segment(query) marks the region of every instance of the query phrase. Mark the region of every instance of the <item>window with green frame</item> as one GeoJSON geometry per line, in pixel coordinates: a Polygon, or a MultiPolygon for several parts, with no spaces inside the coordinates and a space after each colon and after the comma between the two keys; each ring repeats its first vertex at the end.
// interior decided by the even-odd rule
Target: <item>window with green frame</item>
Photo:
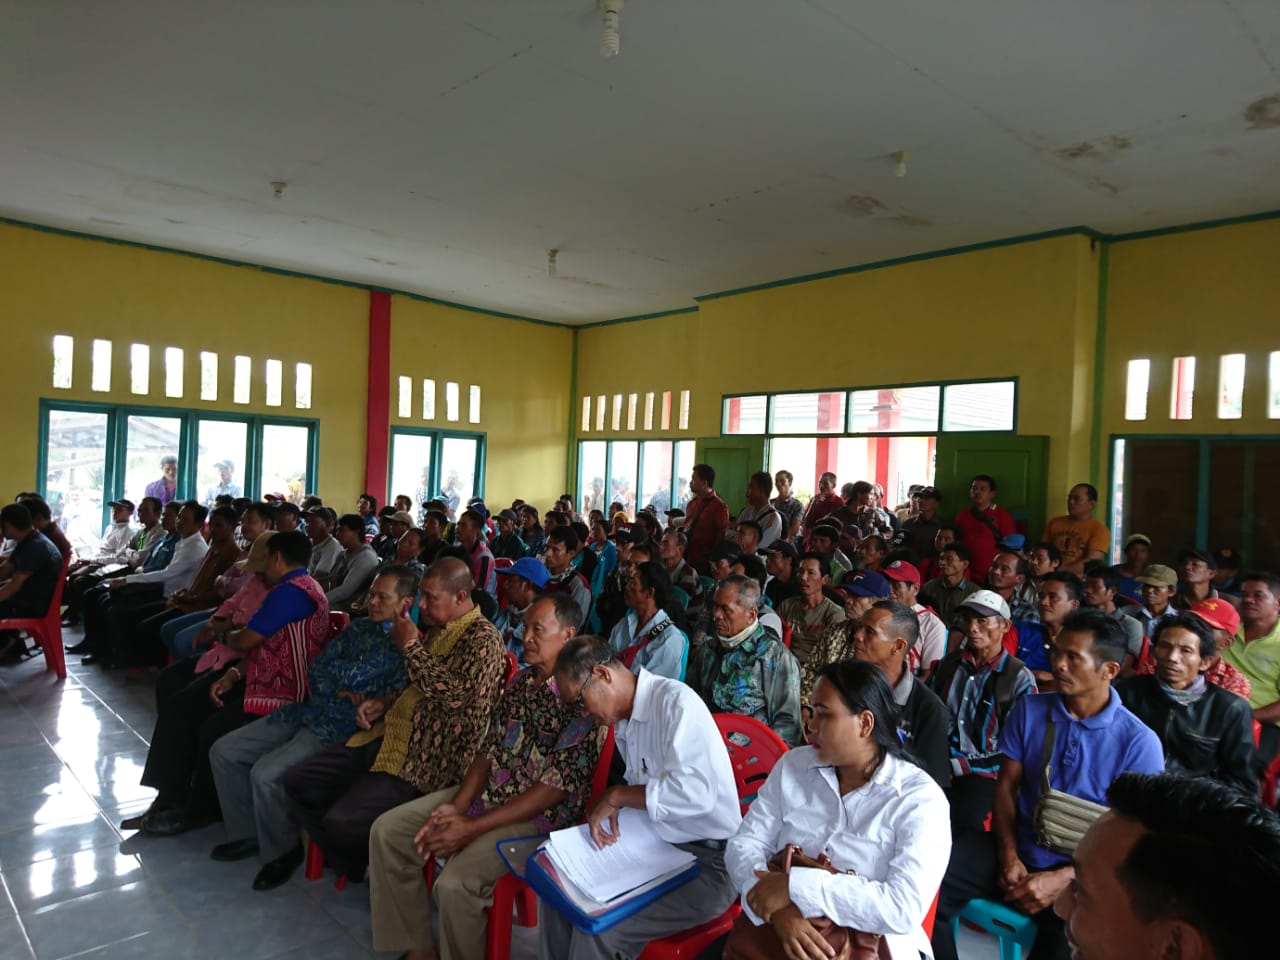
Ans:
{"type": "Polygon", "coordinates": [[[90,542],[100,534],[110,501],[124,496],[137,504],[152,485],[163,482],[163,460],[176,457],[175,496],[209,502],[220,492],[257,499],[266,493],[279,493],[296,502],[314,489],[318,457],[318,420],[228,413],[162,407],[41,400],[37,485],[68,529],[90,542]]]}
{"type": "Polygon", "coordinates": [[[388,502],[401,495],[409,496],[413,502],[413,513],[420,521],[423,501],[437,497],[446,500],[454,516],[466,507],[468,499],[478,496],[483,498],[486,449],[486,434],[476,432],[448,431],[392,426],[391,439],[388,502]]]}
{"type": "Polygon", "coordinates": [[[794,393],[776,393],[726,396],[723,400],[722,433],[726,435],[806,436],[816,435],[877,436],[934,434],[941,432],[1012,432],[1016,430],[1017,378],[861,387],[794,393]]]}
{"type": "Polygon", "coordinates": [[[628,517],[634,518],[636,510],[652,505],[665,523],[665,510],[684,507],[689,498],[688,477],[694,464],[695,444],[693,440],[619,440],[615,441],[580,441],[578,454],[577,508],[584,517],[594,508],[606,512],[611,502],[620,502],[628,517]]]}

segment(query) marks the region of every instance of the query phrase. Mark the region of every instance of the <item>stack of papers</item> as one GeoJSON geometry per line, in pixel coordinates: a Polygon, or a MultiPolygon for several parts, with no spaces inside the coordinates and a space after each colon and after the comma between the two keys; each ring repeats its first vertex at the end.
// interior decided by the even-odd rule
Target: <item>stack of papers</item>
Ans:
{"type": "Polygon", "coordinates": [[[583,825],[552,832],[545,848],[546,857],[554,864],[556,877],[567,895],[583,909],[590,904],[606,905],[654,887],[691,867],[697,857],[660,838],[644,811],[627,808],[620,811],[617,842],[599,849],[591,839],[588,826],[583,825]]]}

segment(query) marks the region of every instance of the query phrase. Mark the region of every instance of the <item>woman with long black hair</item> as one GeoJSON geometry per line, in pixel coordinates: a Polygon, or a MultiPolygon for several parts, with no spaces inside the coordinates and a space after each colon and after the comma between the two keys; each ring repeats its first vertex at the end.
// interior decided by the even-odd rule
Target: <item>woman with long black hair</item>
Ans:
{"type": "MultiPolygon", "coordinates": [[[[906,753],[897,735],[897,708],[882,670],[867,662],[842,659],[821,669],[812,694],[811,743],[781,757],[750,807],[737,834],[728,841],[725,862],[733,884],[743,896],[744,916],[738,923],[771,924],[779,945],[778,956],[826,956],[826,943],[809,920],[824,918],[842,927],[883,936],[896,960],[933,955],[921,925],[939,888],[949,858],[951,842],[948,804],[940,788],[906,753]],[[768,860],[789,844],[814,860],[825,854],[839,874],[812,868],[792,869],[789,874],[767,871],[768,860]]],[[[728,957],[737,935],[754,936],[746,929],[730,935],[728,957]]]]}

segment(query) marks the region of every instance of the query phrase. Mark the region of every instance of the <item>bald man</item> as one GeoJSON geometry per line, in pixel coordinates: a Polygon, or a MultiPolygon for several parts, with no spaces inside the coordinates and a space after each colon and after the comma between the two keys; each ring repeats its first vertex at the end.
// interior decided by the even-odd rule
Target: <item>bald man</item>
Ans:
{"type": "MultiPolygon", "coordinates": [[[[501,635],[470,600],[474,584],[468,564],[449,556],[430,565],[421,583],[418,605],[422,634],[410,619],[411,601],[404,602],[390,632],[404,659],[410,685],[397,694],[362,700],[357,711],[358,732],[343,745],[334,746],[291,768],[283,778],[292,819],[319,845],[329,866],[348,876],[361,877],[367,865],[370,829],[374,820],[389,809],[460,782],[484,735],[505,680],[504,646],[501,635]]],[[[269,889],[287,881],[297,863],[266,884],[254,889],[269,889]]]]}

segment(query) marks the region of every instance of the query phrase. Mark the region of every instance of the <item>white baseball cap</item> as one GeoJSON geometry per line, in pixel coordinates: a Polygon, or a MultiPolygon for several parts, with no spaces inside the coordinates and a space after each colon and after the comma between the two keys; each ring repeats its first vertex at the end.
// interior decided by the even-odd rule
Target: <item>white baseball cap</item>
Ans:
{"type": "Polygon", "coordinates": [[[983,589],[970,594],[959,606],[959,608],[972,610],[982,616],[999,616],[1007,620],[1011,619],[1011,612],[1008,604],[1003,597],[992,591],[983,589]]]}

